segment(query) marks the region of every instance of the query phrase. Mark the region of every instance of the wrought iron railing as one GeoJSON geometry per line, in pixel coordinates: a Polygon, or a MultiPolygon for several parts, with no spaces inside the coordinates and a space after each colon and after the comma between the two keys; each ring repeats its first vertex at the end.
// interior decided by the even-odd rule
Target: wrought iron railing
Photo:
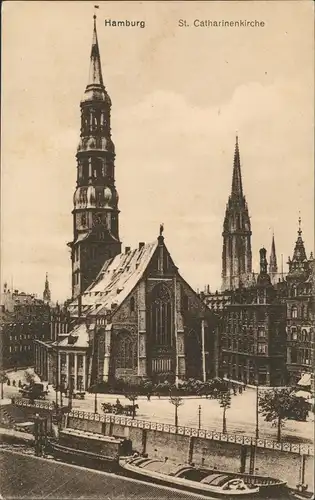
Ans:
{"type": "Polygon", "coordinates": [[[39,400],[30,401],[29,399],[21,398],[12,398],[11,400],[13,405],[17,406],[28,407],[44,409],[49,410],[54,410],[55,408],[55,404],[47,401],[39,400]]]}
{"type": "MultiPolygon", "coordinates": [[[[153,430],[166,433],[197,437],[210,440],[225,442],[276,450],[314,456],[314,447],[306,444],[283,442],[277,442],[270,439],[257,439],[253,437],[235,434],[224,433],[217,431],[211,431],[189,427],[181,426],[176,426],[169,424],[152,422],[147,420],[133,419],[129,417],[109,414],[100,414],[77,410],[73,410],[68,413],[68,417],[77,418],[83,420],[98,421],[104,423],[109,423],[144,429],[153,430]]],[[[12,398],[12,403],[16,406],[29,407],[50,410],[55,410],[55,404],[51,402],[40,400],[31,401],[24,398],[12,398]]]]}
{"type": "Polygon", "coordinates": [[[278,442],[268,439],[257,439],[253,437],[241,435],[224,433],[216,431],[209,431],[195,428],[180,426],[176,427],[170,424],[152,422],[147,420],[133,419],[128,417],[109,414],[98,414],[77,410],[73,410],[68,413],[68,417],[76,418],[86,420],[98,421],[104,423],[109,423],[144,429],[153,430],[168,433],[202,438],[210,440],[225,442],[276,450],[314,456],[314,447],[307,444],[299,444],[284,442],[278,442]]]}

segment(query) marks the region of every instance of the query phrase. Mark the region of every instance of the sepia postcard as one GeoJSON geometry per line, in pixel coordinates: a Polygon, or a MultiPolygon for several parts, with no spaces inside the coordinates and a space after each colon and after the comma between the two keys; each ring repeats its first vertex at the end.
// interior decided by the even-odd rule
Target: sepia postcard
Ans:
{"type": "Polygon", "coordinates": [[[1,148],[0,421],[0,499],[121,499],[239,499],[300,500],[314,498],[314,345],[315,293],[314,220],[314,4],[310,0],[298,1],[17,1],[2,1],[1,148]]]}

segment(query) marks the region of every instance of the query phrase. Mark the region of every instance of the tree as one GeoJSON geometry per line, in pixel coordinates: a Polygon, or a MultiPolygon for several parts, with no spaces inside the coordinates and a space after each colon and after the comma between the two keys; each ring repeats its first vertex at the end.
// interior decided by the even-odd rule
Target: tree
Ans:
{"type": "Polygon", "coordinates": [[[3,384],[8,382],[9,379],[5,371],[0,371],[0,376],[1,392],[1,399],[4,399],[3,386],[3,384]]]}
{"type": "Polygon", "coordinates": [[[125,393],[125,397],[131,401],[132,403],[132,416],[133,420],[135,418],[136,410],[136,406],[135,402],[138,398],[138,393],[134,391],[129,391],[125,393]]]}
{"type": "Polygon", "coordinates": [[[309,410],[308,403],[303,399],[305,398],[296,397],[288,387],[284,389],[274,389],[264,393],[259,399],[259,411],[264,417],[266,422],[272,422],[272,425],[277,426],[277,441],[281,441],[281,428],[283,427],[285,420],[289,419],[300,420],[305,420],[309,410]]]}
{"type": "Polygon", "coordinates": [[[175,427],[178,427],[178,407],[184,404],[184,403],[183,399],[179,396],[175,396],[170,393],[170,395],[169,402],[174,405],[175,409],[175,427]]]}
{"type": "Polygon", "coordinates": [[[226,411],[231,405],[231,399],[230,390],[227,388],[216,395],[219,402],[221,408],[223,408],[223,423],[222,432],[225,434],[227,431],[226,415],[226,411]]]}

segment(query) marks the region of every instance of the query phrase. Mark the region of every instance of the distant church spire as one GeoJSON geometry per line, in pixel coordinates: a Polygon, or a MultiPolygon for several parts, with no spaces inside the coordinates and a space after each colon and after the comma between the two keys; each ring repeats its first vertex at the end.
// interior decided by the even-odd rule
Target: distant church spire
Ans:
{"type": "Polygon", "coordinates": [[[43,301],[47,303],[49,303],[51,300],[51,294],[49,286],[48,274],[46,271],[45,286],[43,294],[43,301]]]}
{"type": "Polygon", "coordinates": [[[231,196],[234,198],[242,198],[243,196],[242,179],[241,173],[240,156],[238,140],[238,135],[236,135],[236,139],[234,155],[233,173],[232,182],[231,196]]]}
{"type": "Polygon", "coordinates": [[[277,273],[278,271],[277,261],[275,245],[274,233],[273,232],[272,238],[271,251],[270,256],[269,273],[272,274],[277,273]]]}
{"type": "Polygon", "coordinates": [[[222,274],[222,290],[234,289],[240,286],[251,282],[252,275],[251,224],[246,200],[243,191],[238,136],[236,136],[236,141],[234,155],[231,196],[230,194],[226,208],[223,229],[222,274]]]}

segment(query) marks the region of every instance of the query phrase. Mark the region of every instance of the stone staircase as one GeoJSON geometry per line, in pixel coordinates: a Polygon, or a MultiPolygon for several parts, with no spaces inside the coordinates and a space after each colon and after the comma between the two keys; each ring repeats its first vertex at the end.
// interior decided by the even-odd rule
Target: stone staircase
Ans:
{"type": "Polygon", "coordinates": [[[19,430],[23,429],[23,431],[32,434],[33,432],[33,424],[28,421],[27,420],[23,412],[18,408],[11,404],[6,405],[0,405],[0,426],[7,428],[15,429],[19,430]],[[18,425],[21,424],[29,424],[31,425],[18,425]]]}

